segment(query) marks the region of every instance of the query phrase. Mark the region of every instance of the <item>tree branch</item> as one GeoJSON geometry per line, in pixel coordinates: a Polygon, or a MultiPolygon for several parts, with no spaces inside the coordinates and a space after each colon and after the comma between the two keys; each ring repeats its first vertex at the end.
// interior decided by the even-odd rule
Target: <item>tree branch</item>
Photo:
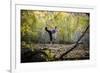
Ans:
{"type": "Polygon", "coordinates": [[[62,54],[59,58],[61,60],[63,60],[63,56],[64,56],[70,52],[75,48],[78,46],[79,42],[85,34],[89,28],[89,24],[86,29],[77,41],[75,45],[69,50],[62,54]]]}

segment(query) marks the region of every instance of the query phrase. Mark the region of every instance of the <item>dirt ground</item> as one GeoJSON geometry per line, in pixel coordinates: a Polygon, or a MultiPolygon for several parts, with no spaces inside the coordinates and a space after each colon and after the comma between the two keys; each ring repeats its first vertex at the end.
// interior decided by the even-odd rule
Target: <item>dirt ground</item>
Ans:
{"type": "MultiPolygon", "coordinates": [[[[50,50],[50,53],[53,53],[55,55],[55,59],[56,58],[60,57],[63,53],[71,49],[75,44],[34,44],[34,48],[43,50],[43,49],[47,48],[46,49],[50,50]]],[[[86,47],[82,44],[80,44],[70,52],[64,56],[65,59],[70,60],[84,59],[89,59],[89,48],[86,47]]]]}

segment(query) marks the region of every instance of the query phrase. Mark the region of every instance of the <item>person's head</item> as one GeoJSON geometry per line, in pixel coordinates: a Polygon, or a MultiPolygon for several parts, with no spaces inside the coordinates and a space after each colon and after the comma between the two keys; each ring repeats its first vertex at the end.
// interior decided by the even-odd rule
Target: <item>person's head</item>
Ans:
{"type": "Polygon", "coordinates": [[[55,26],[55,29],[57,29],[57,26],[55,26]]]}

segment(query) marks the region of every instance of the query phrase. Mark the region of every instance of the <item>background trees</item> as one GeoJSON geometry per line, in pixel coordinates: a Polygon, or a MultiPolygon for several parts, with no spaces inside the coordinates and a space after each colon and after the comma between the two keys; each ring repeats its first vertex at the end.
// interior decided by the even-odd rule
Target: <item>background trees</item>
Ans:
{"type": "Polygon", "coordinates": [[[57,34],[56,43],[71,43],[76,42],[82,33],[89,24],[89,13],[83,13],[79,12],[81,13],[75,12],[69,12],[57,11],[59,12],[53,11],[42,11],[26,10],[21,10],[21,42],[30,43],[48,43],[49,41],[49,37],[47,33],[45,32],[44,28],[47,27],[50,29],[54,29],[54,28],[56,25],[58,30],[57,34]]]}
{"type": "Polygon", "coordinates": [[[45,11],[27,10],[21,10],[21,44],[21,62],[34,62],[51,61],[60,60],[81,59],[89,59],[89,13],[73,12],[53,11],[45,11]],[[48,27],[48,29],[54,29],[56,25],[57,29],[57,36],[55,40],[53,45],[48,44],[50,40],[49,37],[48,33],[45,31],[45,27],[48,27]]]}

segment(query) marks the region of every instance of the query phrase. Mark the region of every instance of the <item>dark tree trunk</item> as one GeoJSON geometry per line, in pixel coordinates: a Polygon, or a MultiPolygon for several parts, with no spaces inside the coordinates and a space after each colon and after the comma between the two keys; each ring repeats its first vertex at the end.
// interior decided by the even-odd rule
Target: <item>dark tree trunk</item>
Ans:
{"type": "Polygon", "coordinates": [[[75,48],[78,46],[79,42],[88,30],[89,28],[89,24],[86,29],[77,41],[75,45],[69,50],[62,54],[59,58],[61,60],[63,60],[63,57],[70,52],[75,48]]]}

